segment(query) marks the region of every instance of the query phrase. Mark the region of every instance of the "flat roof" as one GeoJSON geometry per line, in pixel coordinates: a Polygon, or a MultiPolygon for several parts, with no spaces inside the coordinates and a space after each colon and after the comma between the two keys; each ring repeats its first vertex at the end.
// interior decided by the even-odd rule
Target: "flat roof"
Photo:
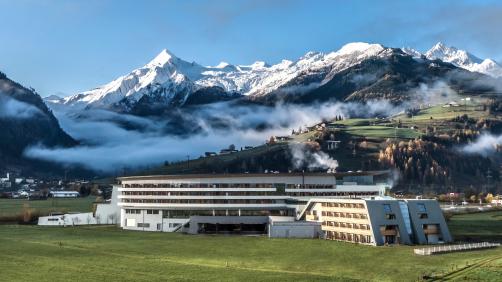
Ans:
{"type": "Polygon", "coordinates": [[[132,176],[118,177],[117,180],[136,180],[159,179],[180,179],[203,178],[222,178],[255,177],[282,177],[313,176],[325,176],[323,177],[333,176],[336,178],[347,176],[368,176],[383,175],[389,173],[389,171],[365,171],[363,172],[348,172],[326,173],[303,173],[299,172],[285,173],[240,173],[208,174],[190,174],[168,175],[146,175],[132,176]]]}

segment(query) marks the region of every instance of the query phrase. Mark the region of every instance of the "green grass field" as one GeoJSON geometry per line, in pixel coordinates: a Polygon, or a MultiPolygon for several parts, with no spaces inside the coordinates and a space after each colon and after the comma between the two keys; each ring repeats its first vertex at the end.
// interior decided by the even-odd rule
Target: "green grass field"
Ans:
{"type": "Polygon", "coordinates": [[[502,210],[497,211],[455,215],[453,220],[449,223],[450,231],[455,235],[455,239],[461,241],[467,241],[473,239],[477,240],[502,242],[502,210]]]}
{"type": "Polygon", "coordinates": [[[192,236],[180,234],[154,233],[123,231],[113,227],[47,228],[31,226],[14,226],[0,226],[0,270],[4,281],[28,280],[35,281],[65,281],[74,279],[84,281],[159,281],[163,280],[200,281],[275,281],[279,280],[296,281],[346,281],[350,280],[411,281],[426,273],[436,273],[445,272],[457,265],[463,265],[502,255],[501,249],[425,257],[413,255],[412,247],[405,246],[395,247],[374,247],[322,240],[280,239],[269,239],[264,237],[216,236],[192,236]]]}
{"type": "Polygon", "coordinates": [[[29,206],[30,208],[43,214],[48,213],[53,211],[68,212],[88,212],[92,210],[92,203],[97,199],[93,196],[88,196],[90,197],[85,197],[72,199],[66,198],[51,198],[47,200],[41,200],[29,201],[26,199],[0,199],[0,218],[4,216],[9,216],[16,215],[21,213],[25,204],[29,206]]]}
{"type": "MultiPolygon", "coordinates": [[[[184,235],[176,233],[156,233],[126,231],[113,227],[45,227],[14,225],[0,225],[0,280],[5,281],[162,281],[170,280],[179,281],[341,281],[362,280],[385,281],[415,281],[425,274],[441,275],[451,280],[468,278],[499,281],[502,267],[502,248],[471,252],[455,253],[433,256],[423,256],[413,255],[413,246],[372,247],[332,241],[303,239],[269,239],[265,237],[184,235]]],[[[492,218],[490,213],[452,217],[453,236],[465,231],[461,228],[476,219],[492,218]]],[[[500,231],[497,225],[492,225],[490,232],[500,231]]]]}
{"type": "Polygon", "coordinates": [[[342,130],[348,133],[354,135],[358,136],[362,136],[372,138],[372,137],[385,138],[392,138],[396,137],[402,139],[413,139],[419,137],[421,134],[417,131],[409,128],[396,128],[388,126],[373,125],[371,126],[350,126],[342,130]]]}
{"type": "Polygon", "coordinates": [[[443,108],[442,104],[421,110],[416,115],[409,117],[405,114],[394,116],[391,120],[383,119],[361,119],[363,118],[348,119],[334,122],[333,124],[344,126],[340,130],[355,136],[362,136],[372,138],[379,138],[384,139],[388,138],[411,139],[420,137],[424,132],[425,126],[434,126],[443,129],[443,127],[449,130],[451,126],[447,121],[456,117],[466,114],[470,117],[479,118],[488,116],[486,112],[479,110],[479,106],[473,105],[465,107],[457,107],[443,108]],[[404,128],[394,128],[398,123],[399,120],[404,128]],[[412,126],[420,128],[418,129],[411,129],[412,126]]]}

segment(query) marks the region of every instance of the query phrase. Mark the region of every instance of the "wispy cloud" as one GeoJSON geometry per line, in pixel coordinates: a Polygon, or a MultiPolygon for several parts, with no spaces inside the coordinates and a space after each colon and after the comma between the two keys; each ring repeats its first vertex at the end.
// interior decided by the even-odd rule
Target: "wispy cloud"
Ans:
{"type": "Polygon", "coordinates": [[[478,154],[486,157],[501,149],[502,143],[502,135],[495,135],[486,133],[483,134],[475,141],[462,147],[461,150],[462,151],[469,154],[478,154]]]}
{"type": "Polygon", "coordinates": [[[4,94],[0,93],[0,118],[4,118],[25,119],[30,118],[36,116],[36,115],[45,116],[45,115],[41,110],[34,106],[12,98],[4,94]]]}
{"type": "Polygon", "coordinates": [[[310,125],[342,115],[348,117],[395,113],[402,109],[396,108],[386,101],[372,101],[364,104],[354,103],[328,103],[305,106],[295,105],[278,105],[274,107],[258,106],[239,106],[228,103],[220,103],[204,106],[185,114],[187,119],[193,120],[190,126],[197,127],[197,133],[187,136],[180,136],[169,132],[169,120],[148,119],[102,111],[85,112],[79,115],[73,115],[63,112],[56,112],[63,128],[72,136],[84,142],[82,146],[71,148],[61,148],[51,149],[38,146],[28,148],[25,153],[27,156],[69,164],[77,164],[99,171],[111,171],[124,167],[137,167],[158,164],[166,160],[175,160],[184,159],[187,154],[194,158],[208,151],[218,151],[234,143],[238,149],[241,146],[262,144],[271,136],[291,134],[291,129],[310,125]]]}

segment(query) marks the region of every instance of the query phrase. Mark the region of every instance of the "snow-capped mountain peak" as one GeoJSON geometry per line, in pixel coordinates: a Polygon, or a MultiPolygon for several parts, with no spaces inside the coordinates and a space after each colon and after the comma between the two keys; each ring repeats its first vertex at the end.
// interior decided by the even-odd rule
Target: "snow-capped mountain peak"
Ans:
{"type": "Polygon", "coordinates": [[[354,43],[350,43],[346,44],[340,49],[336,52],[339,55],[345,55],[352,54],[357,52],[359,53],[363,52],[367,52],[368,50],[373,51],[380,51],[384,48],[382,45],[378,44],[373,44],[362,42],[352,42],[354,43]]]}
{"type": "Polygon", "coordinates": [[[325,54],[318,52],[309,52],[296,61],[283,60],[279,63],[272,66],[263,61],[257,61],[250,65],[233,65],[224,61],[216,66],[204,67],[194,62],[190,63],[179,58],[167,49],[162,50],[156,57],[144,66],[133,71],[103,86],[65,98],[61,103],[69,105],[76,105],[106,107],[114,106],[125,99],[134,102],[138,101],[145,95],[155,94],[163,96],[167,100],[177,99],[179,101],[185,101],[190,94],[199,89],[211,87],[219,87],[227,93],[238,93],[242,95],[264,95],[280,88],[298,77],[314,73],[319,83],[329,74],[333,74],[360,62],[366,58],[376,55],[385,48],[378,44],[371,44],[358,42],[344,45],[340,50],[325,54]]]}
{"type": "Polygon", "coordinates": [[[443,42],[439,42],[424,54],[428,59],[438,59],[455,64],[460,66],[463,65],[467,65],[478,64],[482,62],[482,60],[475,56],[464,50],[460,50],[455,47],[447,47],[443,42]]]}
{"type": "MultiPolygon", "coordinates": [[[[297,86],[305,86],[318,87],[326,83],[339,73],[372,57],[379,57],[384,58],[394,54],[394,50],[381,45],[361,42],[345,44],[338,50],[329,53],[313,52],[308,52],[296,61],[283,60],[275,65],[270,65],[262,61],[257,61],[250,65],[233,65],[226,62],[222,62],[215,66],[204,66],[182,60],[166,49],[162,50],[157,56],[143,67],[133,70],[129,74],[122,76],[103,86],[65,98],[57,103],[68,105],[81,105],[85,107],[130,107],[139,101],[146,95],[149,101],[160,101],[167,105],[183,105],[193,92],[201,95],[208,92],[231,96],[238,94],[253,97],[260,97],[284,88],[288,93],[297,86]]],[[[423,55],[419,52],[410,48],[402,48],[403,52],[418,58],[425,56],[429,59],[439,59],[469,70],[489,74],[495,76],[502,76],[502,69],[497,63],[490,59],[482,60],[465,51],[439,43],[423,55]]]]}
{"type": "Polygon", "coordinates": [[[454,47],[447,47],[443,42],[439,42],[426,52],[425,55],[429,60],[434,60],[438,59],[455,65],[470,71],[477,72],[489,75],[494,77],[498,77],[502,76],[502,67],[494,61],[490,59],[483,60],[464,50],[459,49],[454,47]]]}
{"type": "Polygon", "coordinates": [[[154,59],[149,62],[146,66],[156,66],[161,67],[168,63],[178,59],[175,55],[168,50],[167,49],[163,49],[154,59]]]}

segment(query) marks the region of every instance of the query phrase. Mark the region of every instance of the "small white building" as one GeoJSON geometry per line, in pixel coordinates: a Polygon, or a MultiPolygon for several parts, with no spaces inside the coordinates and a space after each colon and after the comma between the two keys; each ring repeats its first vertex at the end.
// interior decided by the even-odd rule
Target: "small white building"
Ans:
{"type": "Polygon", "coordinates": [[[87,213],[79,213],[57,214],[52,214],[48,216],[39,217],[38,221],[38,225],[47,226],[67,226],[84,225],[88,225],[97,224],[96,219],[91,211],[87,213]]]}
{"type": "Polygon", "coordinates": [[[10,174],[8,173],[6,173],[6,177],[4,177],[0,178],[0,182],[10,182],[10,174]]]}
{"type": "Polygon", "coordinates": [[[75,191],[50,191],[48,195],[48,197],[59,198],[75,198],[80,197],[80,196],[79,192],[75,191]]]}

